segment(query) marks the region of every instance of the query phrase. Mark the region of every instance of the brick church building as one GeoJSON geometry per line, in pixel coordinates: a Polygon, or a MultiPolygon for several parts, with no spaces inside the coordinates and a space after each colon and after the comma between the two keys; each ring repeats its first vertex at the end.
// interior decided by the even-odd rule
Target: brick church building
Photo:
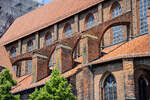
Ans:
{"type": "Polygon", "coordinates": [[[12,73],[14,78],[18,83],[17,87],[13,87],[11,92],[14,94],[20,94],[21,100],[26,100],[36,87],[41,88],[45,83],[49,79],[54,66],[59,70],[62,74],[73,86],[73,93],[77,96],[77,100],[150,100],[150,32],[150,0],[53,0],[53,1],[27,14],[16,19],[14,22],[0,40],[0,67],[7,67],[12,73]]]}

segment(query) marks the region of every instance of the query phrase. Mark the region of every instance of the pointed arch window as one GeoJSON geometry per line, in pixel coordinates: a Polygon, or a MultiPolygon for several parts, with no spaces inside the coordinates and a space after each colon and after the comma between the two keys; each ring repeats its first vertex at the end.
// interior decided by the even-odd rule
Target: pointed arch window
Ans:
{"type": "MultiPolygon", "coordinates": [[[[115,44],[121,42],[123,40],[122,37],[122,26],[117,26],[113,27],[113,43],[115,44]]],[[[120,6],[117,2],[114,7],[112,9],[112,18],[114,18],[122,14],[122,11],[120,6]]]]}
{"type": "Polygon", "coordinates": [[[93,15],[94,14],[90,14],[88,15],[86,20],[87,20],[86,26],[88,27],[86,28],[91,28],[94,24],[95,23],[95,19],[93,15]]]}
{"type": "Polygon", "coordinates": [[[150,0],[140,0],[139,3],[139,7],[140,21],[140,34],[143,34],[148,33],[148,29],[147,16],[147,9],[150,4],[150,0]]]}
{"type": "Polygon", "coordinates": [[[149,97],[148,99],[149,95],[148,97],[148,91],[149,87],[148,89],[149,82],[146,77],[142,76],[138,79],[139,92],[138,96],[139,94],[139,100],[149,100],[149,97]]]}
{"type": "Polygon", "coordinates": [[[70,24],[68,22],[65,27],[65,35],[67,36],[72,34],[72,28],[70,24]]]}
{"type": "Polygon", "coordinates": [[[27,44],[28,46],[28,52],[32,51],[33,49],[33,43],[30,39],[30,42],[29,40],[27,44]]]}
{"type": "Polygon", "coordinates": [[[52,42],[52,34],[50,33],[48,33],[45,38],[46,40],[46,46],[50,45],[52,42]]]}
{"type": "Polygon", "coordinates": [[[103,100],[117,100],[117,86],[115,78],[110,74],[105,80],[104,82],[103,91],[103,100]]]}
{"type": "Polygon", "coordinates": [[[16,55],[16,47],[12,47],[10,51],[11,55],[10,53],[11,57],[15,57],[16,55]]]}

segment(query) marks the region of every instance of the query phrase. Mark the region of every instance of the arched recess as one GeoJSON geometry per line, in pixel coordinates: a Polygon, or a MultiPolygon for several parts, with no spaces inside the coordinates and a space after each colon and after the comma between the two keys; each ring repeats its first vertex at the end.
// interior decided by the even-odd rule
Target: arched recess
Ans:
{"type": "Polygon", "coordinates": [[[45,41],[44,45],[47,46],[53,43],[51,42],[53,41],[52,38],[52,32],[47,32],[45,36],[44,43],[45,41]]]}
{"type": "Polygon", "coordinates": [[[101,78],[99,84],[99,99],[103,100],[107,99],[105,100],[117,100],[117,85],[115,76],[110,72],[108,72],[108,71],[104,73],[101,78]],[[111,92],[113,93],[106,93],[106,90],[109,86],[109,89],[113,89],[111,92]],[[110,81],[111,87],[110,85],[108,86],[109,85],[105,82],[110,81]],[[111,96],[113,97],[111,98],[106,99],[108,95],[111,96]]]}
{"type": "Polygon", "coordinates": [[[121,11],[122,9],[122,7],[118,1],[114,1],[113,3],[112,1],[112,4],[109,11],[110,11],[110,17],[112,20],[113,16],[112,17],[113,14],[113,8],[118,7],[116,6],[120,7],[121,11]]]}
{"type": "Polygon", "coordinates": [[[75,50],[79,44],[80,40],[81,40],[82,36],[79,36],[76,41],[72,49],[72,62],[73,60],[73,54],[75,51],[75,50]]]}
{"type": "MultiPolygon", "coordinates": [[[[115,44],[120,42],[124,40],[124,37],[122,36],[125,36],[125,32],[124,31],[126,30],[125,26],[119,25],[117,26],[115,26],[110,29],[110,42],[111,44],[115,44]]],[[[122,10],[121,6],[118,1],[114,1],[110,9],[110,19],[112,19],[122,15],[122,10]]]]}
{"type": "Polygon", "coordinates": [[[10,55],[11,57],[15,57],[17,54],[17,50],[15,46],[14,46],[12,47],[11,47],[10,51],[10,55]]]}
{"type": "Polygon", "coordinates": [[[91,12],[89,13],[88,13],[85,19],[84,23],[84,27],[85,29],[90,28],[93,26],[94,26],[95,22],[95,20],[94,16],[91,12]]]}
{"type": "Polygon", "coordinates": [[[70,23],[68,22],[66,23],[65,23],[63,31],[63,37],[67,37],[67,36],[72,34],[72,27],[70,23]]]}
{"type": "MultiPolygon", "coordinates": [[[[108,25],[100,32],[99,32],[98,36],[99,34],[98,38],[99,36],[99,44],[101,47],[101,42],[104,35],[107,30],[115,26],[117,26],[124,25],[128,27],[129,30],[129,28],[130,22],[126,21],[121,21],[123,22],[117,21],[119,22],[110,23],[112,24],[108,25]]],[[[128,33],[127,33],[128,35],[130,34],[128,33]]]]}
{"type": "Polygon", "coordinates": [[[150,67],[149,69],[150,66],[141,64],[140,65],[136,65],[136,67],[134,73],[135,83],[136,97],[137,100],[149,100],[150,98],[150,67]]]}

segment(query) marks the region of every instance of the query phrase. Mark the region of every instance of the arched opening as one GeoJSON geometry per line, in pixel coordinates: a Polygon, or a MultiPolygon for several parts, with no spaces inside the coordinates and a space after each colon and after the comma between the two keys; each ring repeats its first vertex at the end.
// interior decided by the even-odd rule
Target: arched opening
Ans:
{"type": "Polygon", "coordinates": [[[136,90],[136,94],[137,100],[150,100],[150,70],[144,69],[137,69],[139,70],[135,70],[135,78],[136,90]]]}
{"type": "Polygon", "coordinates": [[[149,83],[146,81],[148,80],[143,77],[140,77],[138,81],[139,89],[139,100],[148,100],[148,99],[147,96],[148,98],[147,93],[147,87],[149,83]]]}
{"type": "Polygon", "coordinates": [[[117,85],[116,81],[114,77],[111,73],[107,73],[106,75],[105,73],[102,81],[101,84],[100,88],[101,86],[101,93],[100,96],[101,94],[101,99],[104,100],[117,100],[117,85]]]}
{"type": "Polygon", "coordinates": [[[90,13],[86,16],[85,23],[87,29],[92,27],[92,25],[93,27],[95,23],[95,19],[92,13],[90,13]]]}
{"type": "MultiPolygon", "coordinates": [[[[104,37],[104,34],[106,34],[106,31],[111,28],[117,26],[121,25],[124,26],[124,24],[127,28],[127,30],[131,29],[130,28],[130,21],[126,20],[128,21],[119,21],[117,20],[111,23],[107,24],[106,24],[105,28],[103,28],[101,32],[99,33],[101,34],[98,34],[99,39],[99,43],[100,49],[102,45],[102,41],[104,37]]],[[[130,31],[127,31],[126,35],[127,35],[126,41],[128,38],[130,33],[128,32],[130,31]]],[[[129,18],[129,20],[130,20],[130,19],[129,18]]]]}
{"type": "Polygon", "coordinates": [[[70,23],[67,23],[64,28],[65,37],[66,36],[73,34],[72,33],[72,28],[70,23]]]}
{"type": "MultiPolygon", "coordinates": [[[[116,26],[112,27],[112,41],[113,39],[112,43],[115,44],[122,41],[123,39],[123,33],[122,26],[120,25],[118,26],[116,26]]],[[[114,18],[120,16],[122,14],[122,10],[120,4],[118,2],[114,2],[112,5],[111,10],[111,17],[114,18]]]]}

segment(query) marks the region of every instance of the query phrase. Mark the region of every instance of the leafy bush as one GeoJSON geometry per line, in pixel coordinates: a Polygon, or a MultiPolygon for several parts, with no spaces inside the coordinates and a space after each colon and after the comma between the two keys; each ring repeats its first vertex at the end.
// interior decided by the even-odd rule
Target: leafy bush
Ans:
{"type": "Polygon", "coordinates": [[[11,93],[10,90],[11,92],[11,87],[17,85],[17,83],[14,79],[13,81],[12,75],[11,75],[9,70],[7,69],[6,69],[1,73],[0,74],[0,100],[20,100],[19,97],[19,95],[15,95],[11,94],[11,93]]]}
{"type": "Polygon", "coordinates": [[[49,81],[47,82],[46,83],[44,87],[40,88],[40,90],[36,89],[35,90],[30,96],[31,97],[27,100],[76,100],[76,98],[73,94],[72,91],[71,84],[68,84],[67,80],[63,77],[62,77],[60,72],[56,69],[55,68],[52,72],[51,76],[49,81]]]}

